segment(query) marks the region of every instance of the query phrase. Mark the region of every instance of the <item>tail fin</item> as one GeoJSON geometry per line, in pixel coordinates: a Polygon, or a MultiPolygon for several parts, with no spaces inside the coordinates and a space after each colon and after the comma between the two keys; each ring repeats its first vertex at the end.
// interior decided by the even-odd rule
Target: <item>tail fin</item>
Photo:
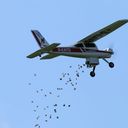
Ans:
{"type": "Polygon", "coordinates": [[[40,48],[43,48],[49,46],[49,44],[46,40],[41,34],[38,30],[31,30],[32,33],[38,44],[40,48]]]}

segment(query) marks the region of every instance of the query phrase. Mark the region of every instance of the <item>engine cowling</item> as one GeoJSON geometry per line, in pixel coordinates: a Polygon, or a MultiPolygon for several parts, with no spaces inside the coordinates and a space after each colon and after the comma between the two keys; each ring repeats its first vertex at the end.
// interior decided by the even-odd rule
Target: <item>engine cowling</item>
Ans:
{"type": "Polygon", "coordinates": [[[114,52],[112,48],[108,48],[105,50],[112,53],[110,54],[114,54],[114,52]]]}

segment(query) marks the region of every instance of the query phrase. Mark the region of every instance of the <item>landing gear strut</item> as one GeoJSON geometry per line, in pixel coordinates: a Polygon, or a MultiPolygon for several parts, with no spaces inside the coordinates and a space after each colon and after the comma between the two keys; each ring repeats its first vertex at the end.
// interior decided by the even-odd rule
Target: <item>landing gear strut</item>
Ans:
{"type": "Polygon", "coordinates": [[[104,61],[108,63],[109,67],[112,68],[114,67],[114,63],[113,62],[109,62],[105,59],[103,59],[104,61]]]}
{"type": "Polygon", "coordinates": [[[95,77],[95,70],[96,66],[94,66],[93,69],[94,70],[90,72],[90,76],[93,77],[95,77]]]}

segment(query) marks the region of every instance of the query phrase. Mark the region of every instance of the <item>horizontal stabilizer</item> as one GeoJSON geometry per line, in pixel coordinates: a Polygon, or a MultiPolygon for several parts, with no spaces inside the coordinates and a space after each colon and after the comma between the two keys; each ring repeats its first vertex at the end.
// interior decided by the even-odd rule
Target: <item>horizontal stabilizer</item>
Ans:
{"type": "Polygon", "coordinates": [[[54,43],[44,48],[42,48],[31,54],[26,57],[29,58],[33,58],[39,56],[43,53],[47,53],[55,48],[59,45],[61,44],[59,43],[54,43]]]}
{"type": "Polygon", "coordinates": [[[53,53],[51,54],[47,54],[49,55],[44,56],[41,58],[40,59],[40,60],[47,59],[51,59],[56,57],[60,55],[58,55],[53,53]]]}

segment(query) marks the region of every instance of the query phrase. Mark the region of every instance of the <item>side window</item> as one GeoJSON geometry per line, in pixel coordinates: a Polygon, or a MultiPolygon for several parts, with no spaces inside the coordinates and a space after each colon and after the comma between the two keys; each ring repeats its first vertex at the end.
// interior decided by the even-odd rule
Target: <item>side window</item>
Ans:
{"type": "Polygon", "coordinates": [[[95,47],[97,46],[93,43],[87,43],[86,42],[85,47],[95,47]]]}
{"type": "Polygon", "coordinates": [[[77,44],[74,46],[79,47],[83,47],[83,44],[79,43],[81,44],[77,44]]]}

